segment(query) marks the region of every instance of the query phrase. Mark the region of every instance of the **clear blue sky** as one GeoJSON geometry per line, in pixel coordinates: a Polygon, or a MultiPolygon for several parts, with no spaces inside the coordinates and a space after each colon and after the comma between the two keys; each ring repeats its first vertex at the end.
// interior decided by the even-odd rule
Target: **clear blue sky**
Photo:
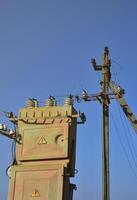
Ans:
{"type": "MultiPolygon", "coordinates": [[[[104,46],[109,46],[112,60],[112,68],[113,74],[112,78],[117,80],[126,90],[126,98],[134,112],[137,116],[137,95],[136,91],[137,77],[137,1],[133,0],[71,0],[67,1],[61,0],[29,0],[19,1],[15,0],[11,1],[5,0],[0,0],[0,7],[0,89],[1,93],[0,104],[0,110],[7,110],[16,113],[20,107],[23,107],[27,98],[33,97],[43,101],[50,95],[59,94],[81,93],[83,87],[90,93],[94,93],[99,91],[99,75],[90,67],[90,58],[96,57],[100,64],[101,58],[104,46]]],[[[101,199],[101,131],[101,106],[96,102],[76,104],[75,107],[85,113],[87,117],[87,121],[85,125],[79,125],[77,133],[77,163],[76,168],[80,171],[72,182],[77,183],[78,189],[74,195],[74,200],[88,200],[92,199],[97,200],[101,199]]],[[[118,105],[113,101],[111,105],[110,128],[110,150],[111,200],[137,200],[137,137],[121,112],[122,121],[119,113],[120,111],[118,105]],[[120,135],[122,143],[124,147],[124,152],[119,140],[120,135]],[[115,126],[112,118],[112,114],[116,124],[115,126]]],[[[5,172],[6,168],[11,162],[11,141],[1,136],[0,137],[0,200],[7,200],[8,179],[5,172]]],[[[8,121],[1,116],[1,122],[8,121]]]]}

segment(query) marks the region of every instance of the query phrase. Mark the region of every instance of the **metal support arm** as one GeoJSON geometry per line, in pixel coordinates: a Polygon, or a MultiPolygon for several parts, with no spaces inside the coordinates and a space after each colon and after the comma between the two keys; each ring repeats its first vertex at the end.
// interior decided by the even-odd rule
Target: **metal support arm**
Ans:
{"type": "Polygon", "coordinates": [[[20,134],[16,134],[16,132],[12,133],[8,132],[10,131],[0,130],[0,134],[9,138],[9,139],[13,139],[14,140],[18,143],[21,144],[21,135],[20,134]]]}
{"type": "Polygon", "coordinates": [[[0,134],[1,134],[11,139],[15,139],[15,133],[10,134],[8,131],[0,130],[0,134]]]}

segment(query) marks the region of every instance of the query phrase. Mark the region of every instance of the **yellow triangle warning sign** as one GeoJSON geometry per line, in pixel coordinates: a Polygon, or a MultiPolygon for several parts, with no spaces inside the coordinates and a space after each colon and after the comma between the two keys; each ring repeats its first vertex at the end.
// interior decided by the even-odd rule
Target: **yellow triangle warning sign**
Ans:
{"type": "Polygon", "coordinates": [[[39,141],[38,144],[47,144],[47,142],[44,136],[42,136],[39,141]]]}
{"type": "Polygon", "coordinates": [[[38,190],[36,188],[34,192],[33,190],[31,197],[40,197],[40,194],[38,190]]]}

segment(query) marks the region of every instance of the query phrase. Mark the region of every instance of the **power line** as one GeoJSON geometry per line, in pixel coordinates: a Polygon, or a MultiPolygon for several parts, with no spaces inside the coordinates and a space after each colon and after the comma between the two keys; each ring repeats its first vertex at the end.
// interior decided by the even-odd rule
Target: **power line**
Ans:
{"type": "Polygon", "coordinates": [[[125,126],[124,120],[123,120],[119,106],[118,105],[118,109],[121,121],[123,127],[125,131],[124,130],[125,137],[127,141],[128,146],[133,160],[134,164],[136,167],[137,169],[137,163],[135,157],[135,153],[134,155],[135,151],[133,149],[133,145],[134,147],[133,143],[131,146],[131,142],[130,144],[127,128],[125,126]]]}
{"type": "MultiPolygon", "coordinates": [[[[123,127],[124,125],[125,130],[127,133],[128,135],[128,133],[131,134],[131,132],[128,125],[127,120],[126,121],[124,114],[122,119],[122,117],[119,105],[118,106],[119,110],[122,121],[123,127]],[[124,119],[123,120],[123,118],[124,118],[124,119]]],[[[132,145],[131,147],[133,148],[133,152],[135,153],[135,157],[137,157],[137,154],[136,149],[134,143],[132,139],[132,137],[130,137],[132,145]]]]}
{"type": "Polygon", "coordinates": [[[116,75],[120,74],[123,68],[123,66],[117,61],[113,59],[110,60],[117,65],[118,67],[119,65],[119,71],[115,73],[116,75]]]}
{"type": "Polygon", "coordinates": [[[136,179],[137,179],[137,174],[132,165],[129,158],[128,154],[124,145],[122,141],[118,127],[115,120],[111,111],[110,110],[110,115],[112,119],[114,127],[115,127],[117,136],[119,140],[124,153],[130,168],[132,172],[136,179]]]}
{"type": "MultiPolygon", "coordinates": [[[[131,140],[132,146],[136,156],[137,158],[137,154],[136,149],[132,138],[131,136],[131,140]]],[[[128,132],[131,132],[128,125],[127,121],[125,119],[126,124],[125,122],[128,132]]],[[[124,117],[125,117],[125,116],[124,115],[124,117]]]]}

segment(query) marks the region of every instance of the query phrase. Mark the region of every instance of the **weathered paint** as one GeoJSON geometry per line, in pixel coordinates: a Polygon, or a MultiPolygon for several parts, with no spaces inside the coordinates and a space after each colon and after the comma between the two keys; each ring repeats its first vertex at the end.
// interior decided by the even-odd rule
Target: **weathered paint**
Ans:
{"type": "Polygon", "coordinates": [[[69,177],[73,177],[75,173],[75,160],[76,140],[77,112],[72,105],[65,105],[62,106],[27,107],[19,110],[17,125],[17,131],[21,138],[20,143],[16,144],[16,157],[17,165],[13,165],[10,170],[11,174],[9,191],[8,200],[33,200],[37,199],[42,200],[70,200],[70,184],[69,177]]]}

